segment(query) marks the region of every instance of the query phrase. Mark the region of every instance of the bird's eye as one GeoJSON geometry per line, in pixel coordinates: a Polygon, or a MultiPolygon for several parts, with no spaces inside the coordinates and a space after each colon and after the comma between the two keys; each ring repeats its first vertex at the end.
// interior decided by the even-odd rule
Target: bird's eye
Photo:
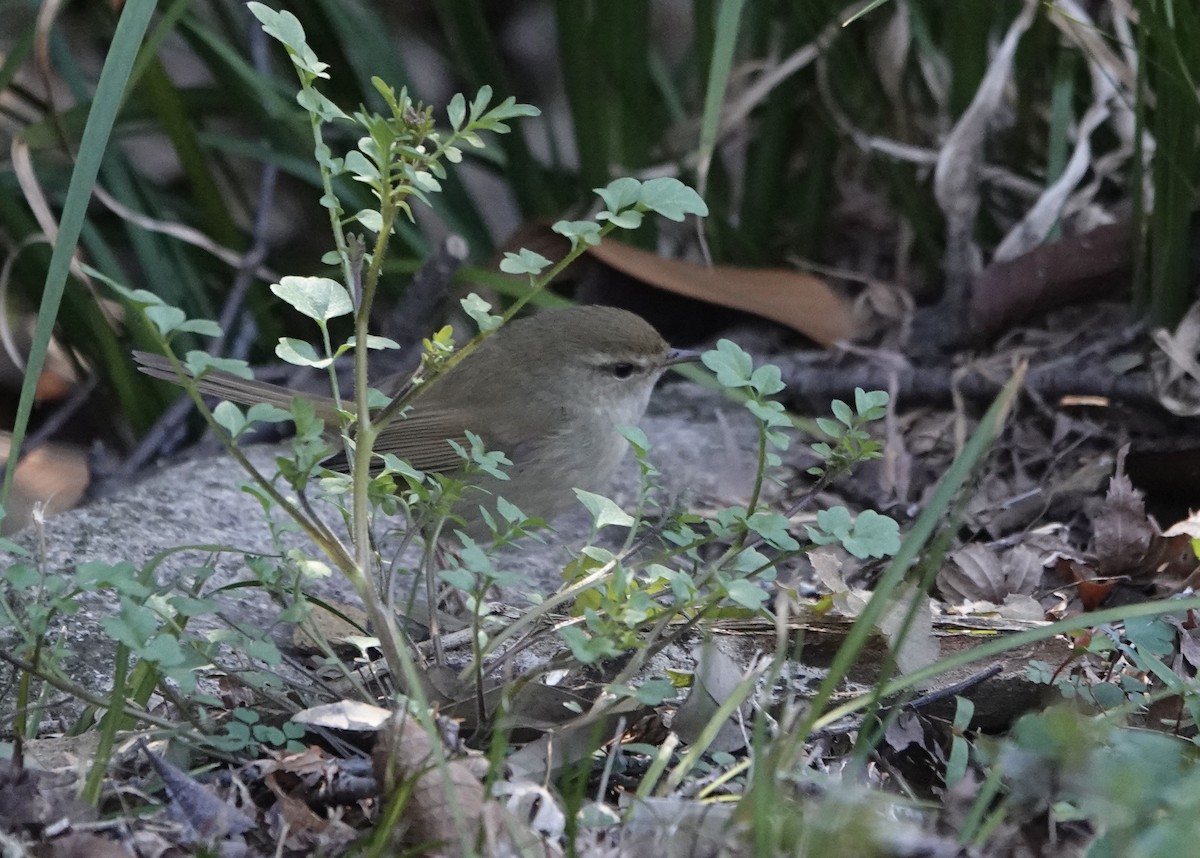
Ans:
{"type": "Polygon", "coordinates": [[[628,379],[633,373],[635,369],[633,363],[623,362],[619,362],[611,365],[609,369],[614,377],[620,379],[628,379]]]}

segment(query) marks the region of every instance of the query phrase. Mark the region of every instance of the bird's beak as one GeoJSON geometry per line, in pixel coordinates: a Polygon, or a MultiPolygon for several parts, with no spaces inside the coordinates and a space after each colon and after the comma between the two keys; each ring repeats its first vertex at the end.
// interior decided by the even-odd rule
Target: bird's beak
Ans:
{"type": "Polygon", "coordinates": [[[701,352],[692,350],[682,349],[670,349],[667,355],[663,365],[668,367],[684,363],[695,362],[699,361],[701,356],[701,352]]]}

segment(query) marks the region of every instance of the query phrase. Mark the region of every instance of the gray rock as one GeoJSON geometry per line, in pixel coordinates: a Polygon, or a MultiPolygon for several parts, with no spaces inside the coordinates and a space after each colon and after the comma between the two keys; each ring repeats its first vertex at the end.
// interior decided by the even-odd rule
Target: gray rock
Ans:
{"type": "MultiPolygon", "coordinates": [[[[38,562],[49,576],[69,574],[82,562],[129,563],[139,569],[167,551],[156,571],[159,582],[186,581],[193,568],[207,564],[216,568],[205,589],[254,579],[244,555],[268,555],[278,552],[258,501],[239,487],[247,480],[229,455],[184,461],[161,468],[143,481],[94,504],[46,520],[44,527],[45,556],[38,562]],[[216,554],[216,546],[230,550],[216,554]],[[204,546],[180,551],[182,546],[204,546]]],[[[754,426],[744,409],[717,392],[675,379],[661,386],[642,425],[652,444],[651,459],[661,472],[668,496],[682,493],[727,504],[740,501],[753,481],[754,426]]],[[[119,597],[109,590],[79,598],[77,614],[60,618],[57,631],[71,652],[67,673],[88,689],[103,691],[111,681],[113,647],[99,624],[119,610],[119,597]]],[[[589,522],[582,508],[558,519],[542,544],[530,538],[501,552],[496,565],[518,573],[528,584],[521,591],[548,593],[561,583],[561,571],[587,537],[589,522]]],[[[259,629],[277,629],[278,608],[262,587],[248,587],[225,593],[224,611],[229,619],[259,629]]],[[[638,470],[630,455],[613,481],[610,495],[626,508],[632,508],[637,496],[638,470]]],[[[314,586],[322,597],[345,603],[357,602],[350,586],[335,574],[314,586]]],[[[279,448],[249,448],[248,455],[256,466],[271,474],[279,448]]],[[[228,628],[218,617],[198,617],[188,628],[200,634],[228,628]]],[[[36,554],[39,539],[29,528],[15,536],[15,541],[36,554]]],[[[314,556],[317,549],[300,534],[289,534],[284,547],[301,547],[314,556]]],[[[0,626],[0,646],[16,646],[11,631],[0,626]]],[[[420,556],[412,551],[401,559],[415,566],[420,556]]],[[[0,555],[0,570],[19,559],[0,555]]],[[[340,518],[331,510],[322,513],[333,525],[340,518]]],[[[520,593],[505,594],[519,601],[520,593]]]]}

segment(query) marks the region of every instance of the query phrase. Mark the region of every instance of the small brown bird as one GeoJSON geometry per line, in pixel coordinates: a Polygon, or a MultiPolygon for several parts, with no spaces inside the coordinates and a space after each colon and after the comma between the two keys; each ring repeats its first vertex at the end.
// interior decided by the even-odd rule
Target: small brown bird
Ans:
{"type": "MultiPolygon", "coordinates": [[[[504,325],[414,402],[411,412],[387,425],[376,440],[375,453],[393,453],[422,471],[450,473],[463,469],[463,461],[447,441],[452,440],[469,449],[466,431],[479,435],[488,450],[502,450],[512,462],[504,482],[483,474],[470,482],[492,496],[501,495],[529,516],[549,519],[574,503],[573,488],[602,491],[629,446],[617,427],[635,426],[642,416],[655,383],[669,366],[698,359],[698,353],[671,349],[651,325],[628,311],[600,306],[581,306],[542,312],[504,325]]],[[[244,404],[264,402],[286,408],[298,394],[312,401],[317,415],[333,426],[338,418],[334,400],[214,371],[199,381],[200,391],[244,404]]],[[[468,492],[455,511],[467,521],[466,533],[479,540],[489,534],[476,509],[481,503],[494,512],[494,501],[480,493],[468,492]]],[[[141,371],[157,378],[178,381],[164,357],[135,352],[141,371]]],[[[377,386],[387,394],[398,390],[408,379],[404,376],[383,379],[377,386]]],[[[326,464],[339,470],[348,470],[344,457],[335,457],[326,464]]]]}

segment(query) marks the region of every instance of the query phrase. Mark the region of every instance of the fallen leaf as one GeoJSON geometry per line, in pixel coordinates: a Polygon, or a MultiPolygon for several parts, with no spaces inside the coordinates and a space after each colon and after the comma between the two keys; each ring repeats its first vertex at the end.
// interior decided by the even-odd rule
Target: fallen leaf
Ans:
{"type": "MultiPolygon", "coordinates": [[[[687,697],[680,706],[671,722],[671,728],[687,744],[692,745],[698,741],[719,709],[737,691],[747,674],[747,670],[718,647],[712,638],[707,638],[702,644],[692,686],[687,697]]],[[[711,752],[735,752],[745,747],[748,736],[743,719],[750,709],[745,701],[721,725],[708,747],[711,752]]]]}
{"type": "Polygon", "coordinates": [[[592,257],[633,278],[673,293],[748,312],[785,324],[824,346],[855,336],[855,325],[852,307],[823,281],[805,273],[783,269],[753,269],[719,265],[710,267],[685,261],[666,259],[655,254],[609,239],[588,250],[592,257]]]}
{"type": "MultiPolygon", "coordinates": [[[[49,441],[34,448],[22,457],[18,466],[0,534],[10,534],[31,523],[35,506],[44,505],[46,516],[53,515],[73,508],[83,496],[90,481],[87,451],[77,446],[49,441]]],[[[0,462],[7,462],[11,443],[11,434],[0,432],[0,462]]]]}

